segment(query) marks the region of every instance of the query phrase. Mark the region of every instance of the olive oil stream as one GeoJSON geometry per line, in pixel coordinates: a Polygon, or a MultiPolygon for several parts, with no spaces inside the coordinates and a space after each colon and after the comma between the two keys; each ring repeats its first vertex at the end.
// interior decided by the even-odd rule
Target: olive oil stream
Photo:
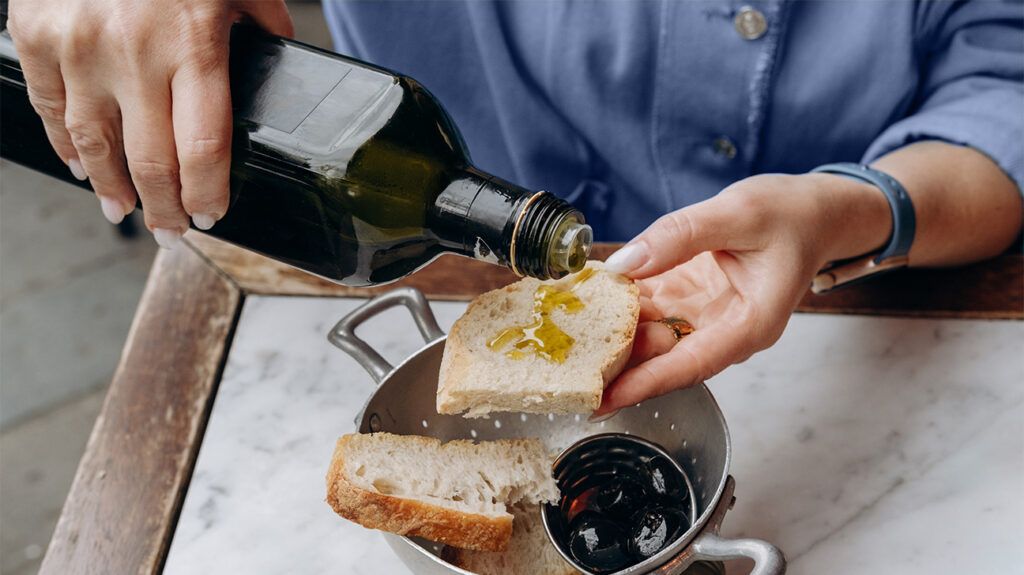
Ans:
{"type": "Polygon", "coordinates": [[[559,309],[569,314],[574,314],[584,309],[585,305],[574,293],[576,288],[592,276],[596,271],[592,268],[584,268],[572,279],[568,288],[554,285],[542,285],[535,291],[533,304],[532,321],[526,325],[509,327],[501,331],[486,344],[492,351],[498,351],[510,345],[513,347],[504,354],[511,359],[522,359],[532,354],[554,363],[564,363],[576,340],[559,327],[550,316],[553,311],[559,309]]]}

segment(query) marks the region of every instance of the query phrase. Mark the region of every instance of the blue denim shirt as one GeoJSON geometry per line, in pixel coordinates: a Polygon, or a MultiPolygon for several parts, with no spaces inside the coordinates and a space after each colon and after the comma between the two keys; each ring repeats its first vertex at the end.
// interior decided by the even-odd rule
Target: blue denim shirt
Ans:
{"type": "Polygon", "coordinates": [[[554,192],[582,208],[600,240],[623,240],[633,236],[662,214],[709,197],[736,180],[763,172],[801,173],[825,162],[869,161],[916,140],[935,139],[971,146],[988,155],[1021,186],[1024,181],[1024,4],[1018,1],[922,2],[811,2],[772,0],[703,1],[645,0],[612,2],[358,1],[326,0],[325,9],[338,50],[405,73],[424,83],[452,114],[480,168],[525,186],[554,192]]]}

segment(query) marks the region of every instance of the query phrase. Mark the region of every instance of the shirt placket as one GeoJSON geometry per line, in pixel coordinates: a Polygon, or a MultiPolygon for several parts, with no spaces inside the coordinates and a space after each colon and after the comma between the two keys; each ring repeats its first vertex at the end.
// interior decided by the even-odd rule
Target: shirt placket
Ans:
{"type": "Polygon", "coordinates": [[[765,0],[754,2],[665,2],[652,110],[652,146],[668,211],[695,201],[692,190],[707,189],[708,185],[723,185],[751,174],[755,165],[778,49],[785,23],[785,2],[781,0],[765,0]]]}

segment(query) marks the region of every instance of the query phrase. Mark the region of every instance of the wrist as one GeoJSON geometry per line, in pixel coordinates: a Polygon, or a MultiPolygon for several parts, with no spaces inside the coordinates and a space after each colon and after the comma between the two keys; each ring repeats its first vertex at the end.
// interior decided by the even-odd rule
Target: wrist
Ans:
{"type": "Polygon", "coordinates": [[[884,193],[872,184],[838,175],[826,173],[814,173],[804,175],[816,190],[815,197],[818,201],[822,259],[826,262],[848,259],[876,251],[884,246],[892,234],[892,212],[884,193]]]}

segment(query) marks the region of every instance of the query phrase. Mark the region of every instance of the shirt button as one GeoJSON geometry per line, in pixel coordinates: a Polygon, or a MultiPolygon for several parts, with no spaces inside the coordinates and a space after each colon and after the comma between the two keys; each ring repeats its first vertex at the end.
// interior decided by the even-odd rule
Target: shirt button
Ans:
{"type": "Polygon", "coordinates": [[[732,159],[736,157],[737,153],[737,148],[732,140],[725,136],[720,136],[713,141],[712,146],[715,153],[728,159],[732,159]]]}
{"type": "Polygon", "coordinates": [[[762,12],[749,6],[743,6],[737,13],[734,18],[734,25],[737,32],[746,40],[755,40],[762,37],[765,33],[767,29],[767,22],[766,18],[762,12]]]}

